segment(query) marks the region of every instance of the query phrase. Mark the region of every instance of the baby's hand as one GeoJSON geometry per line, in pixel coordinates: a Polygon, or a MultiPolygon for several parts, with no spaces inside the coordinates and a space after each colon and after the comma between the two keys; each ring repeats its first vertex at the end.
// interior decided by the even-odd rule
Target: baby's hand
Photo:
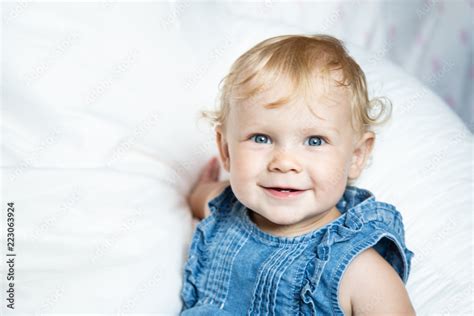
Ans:
{"type": "Polygon", "coordinates": [[[224,181],[218,181],[220,169],[217,157],[213,157],[203,168],[199,177],[190,192],[187,198],[188,203],[194,216],[200,219],[207,217],[210,213],[208,202],[221,193],[230,183],[228,180],[224,181]]]}

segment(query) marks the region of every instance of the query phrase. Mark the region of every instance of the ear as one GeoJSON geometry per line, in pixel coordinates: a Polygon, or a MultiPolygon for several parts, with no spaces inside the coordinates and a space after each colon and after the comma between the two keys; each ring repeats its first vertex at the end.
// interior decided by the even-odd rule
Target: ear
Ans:
{"type": "Polygon", "coordinates": [[[228,172],[230,172],[230,158],[227,140],[226,139],[221,125],[220,125],[215,128],[216,134],[216,141],[219,152],[220,158],[224,169],[228,172]]]}
{"type": "Polygon", "coordinates": [[[359,140],[354,149],[352,156],[352,161],[350,167],[348,178],[354,180],[358,178],[362,172],[365,166],[372,151],[375,139],[375,134],[372,132],[365,132],[359,140]]]}

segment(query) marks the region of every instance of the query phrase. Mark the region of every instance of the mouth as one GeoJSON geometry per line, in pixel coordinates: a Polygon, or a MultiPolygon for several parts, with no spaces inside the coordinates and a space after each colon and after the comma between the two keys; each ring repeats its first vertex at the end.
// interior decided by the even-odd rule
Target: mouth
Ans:
{"type": "Polygon", "coordinates": [[[300,189],[288,187],[263,187],[262,185],[262,187],[266,193],[273,197],[279,198],[282,199],[292,198],[300,195],[306,191],[305,189],[300,189]]]}

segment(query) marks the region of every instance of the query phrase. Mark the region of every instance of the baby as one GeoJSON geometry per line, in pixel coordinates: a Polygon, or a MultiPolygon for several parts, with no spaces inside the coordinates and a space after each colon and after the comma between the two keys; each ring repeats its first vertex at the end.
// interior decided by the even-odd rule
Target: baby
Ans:
{"type": "Polygon", "coordinates": [[[237,59],[223,82],[219,111],[202,113],[213,121],[221,164],[230,175],[229,181],[219,181],[219,164],[214,157],[203,170],[187,199],[195,217],[204,218],[196,227],[184,271],[184,281],[181,296],[183,302],[182,315],[400,315],[411,315],[415,313],[404,285],[408,279],[413,252],[405,246],[402,217],[393,205],[376,200],[371,192],[353,185],[367,163],[375,141],[375,134],[372,127],[383,122],[380,118],[390,104],[382,99],[368,99],[365,75],[359,66],[347,53],[342,43],[336,38],[325,35],[305,36],[276,36],[259,43],[237,59]],[[372,112],[377,108],[381,110],[375,118],[372,112]]]}

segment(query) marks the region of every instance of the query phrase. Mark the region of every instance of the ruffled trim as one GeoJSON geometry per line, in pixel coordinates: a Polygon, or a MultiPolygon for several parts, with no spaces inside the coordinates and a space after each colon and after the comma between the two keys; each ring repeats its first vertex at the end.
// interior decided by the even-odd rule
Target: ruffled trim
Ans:
{"type": "Polygon", "coordinates": [[[188,258],[184,268],[184,283],[182,293],[182,298],[184,303],[184,307],[189,308],[195,305],[199,298],[198,288],[202,288],[201,277],[202,273],[206,268],[210,260],[209,256],[211,252],[208,249],[212,236],[206,236],[206,232],[210,232],[213,231],[212,226],[216,224],[214,216],[209,216],[197,224],[189,250],[188,258]]]}
{"type": "Polygon", "coordinates": [[[223,192],[216,197],[207,203],[212,214],[219,215],[224,215],[230,213],[234,205],[238,201],[234,194],[230,185],[225,188],[223,192]]]}
{"type": "Polygon", "coordinates": [[[214,226],[216,223],[216,217],[228,214],[231,211],[237,200],[233,193],[230,185],[224,189],[224,191],[207,203],[212,214],[197,224],[189,250],[188,259],[184,268],[184,282],[182,294],[184,305],[187,308],[194,306],[199,299],[199,294],[198,289],[204,287],[201,281],[201,276],[207,267],[210,260],[211,251],[209,249],[213,237],[217,230],[214,226]]]}
{"type": "MultiPolygon", "coordinates": [[[[367,200],[367,203],[359,204],[351,208],[350,203],[344,202],[342,204],[350,208],[345,213],[345,218],[344,225],[332,225],[326,230],[321,242],[315,249],[314,257],[310,259],[305,270],[304,280],[304,284],[300,293],[301,299],[307,304],[314,304],[314,296],[320,281],[324,268],[330,257],[330,251],[335,243],[343,242],[350,239],[367,225],[372,222],[378,222],[377,227],[382,228],[385,226],[385,230],[390,233],[387,235],[383,234],[376,244],[384,237],[394,236],[397,247],[397,251],[405,254],[405,258],[402,258],[404,270],[403,274],[395,268],[404,282],[408,279],[411,258],[415,254],[406,248],[404,237],[404,229],[401,215],[392,204],[376,201],[373,197],[367,200]],[[309,271],[313,271],[310,275],[309,271]]],[[[337,285],[334,283],[333,295],[337,289],[337,285]]],[[[360,190],[357,194],[364,193],[360,190]]],[[[337,301],[337,297],[332,299],[337,301]]],[[[366,193],[371,191],[364,190],[366,193]]]]}
{"type": "MultiPolygon", "coordinates": [[[[315,249],[315,255],[308,262],[308,264],[305,270],[304,284],[300,293],[301,299],[308,304],[312,302],[313,300],[312,296],[316,290],[316,285],[319,283],[321,276],[326,264],[329,260],[331,247],[333,244],[343,242],[350,239],[362,229],[363,223],[361,219],[354,212],[345,212],[344,215],[342,222],[339,226],[337,222],[326,228],[322,237],[321,241],[315,249]],[[307,271],[313,271],[312,275],[308,275],[307,271]]],[[[368,203],[364,205],[368,207],[368,203]]]]}

